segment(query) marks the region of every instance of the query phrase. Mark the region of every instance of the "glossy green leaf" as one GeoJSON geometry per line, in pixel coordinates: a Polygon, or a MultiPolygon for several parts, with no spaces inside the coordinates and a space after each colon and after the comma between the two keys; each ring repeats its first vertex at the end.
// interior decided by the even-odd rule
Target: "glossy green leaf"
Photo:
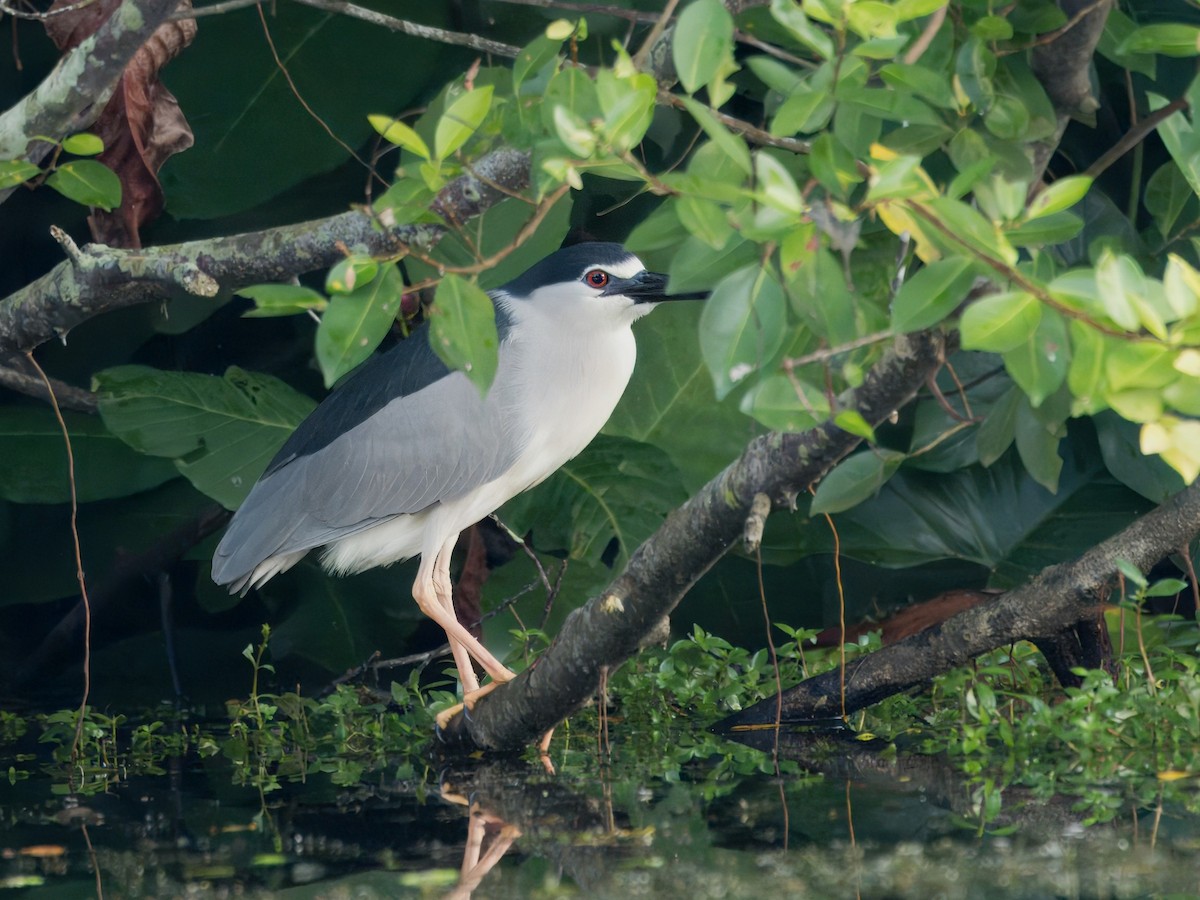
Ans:
{"type": "Polygon", "coordinates": [[[1159,54],[1164,56],[1185,58],[1200,55],[1200,27],[1179,23],[1157,23],[1140,27],[1129,34],[1116,51],[1120,53],[1146,53],[1159,54]]]}
{"type": "Polygon", "coordinates": [[[720,0],[696,0],[683,9],[676,22],[672,48],[673,59],[677,75],[685,90],[691,94],[708,84],[731,52],[733,41],[733,19],[720,0]]]}
{"type": "Polygon", "coordinates": [[[669,269],[671,291],[678,293],[710,289],[719,281],[733,272],[754,262],[758,257],[758,247],[752,242],[735,237],[721,251],[714,251],[710,245],[694,237],[687,238],[672,257],[669,269]]]}
{"type": "Polygon", "coordinates": [[[769,129],[773,135],[788,136],[799,133],[808,134],[815,132],[826,125],[835,108],[833,97],[826,91],[813,89],[807,86],[801,86],[790,93],[776,112],[769,129]]]}
{"type": "Polygon", "coordinates": [[[603,131],[609,143],[619,151],[629,150],[641,142],[652,121],[657,97],[657,84],[651,76],[641,73],[626,77],[618,77],[605,68],[597,73],[596,82],[597,95],[604,114],[603,131]]]}
{"type": "MultiPolygon", "coordinates": [[[[0,407],[0,478],[0,499],[21,503],[66,503],[71,499],[66,443],[59,424],[49,407],[6,407],[0,407]]],[[[138,454],[103,425],[97,417],[65,411],[64,415],[74,461],[74,476],[77,499],[83,503],[130,495],[152,488],[179,475],[170,462],[138,454]]]]}
{"type": "Polygon", "coordinates": [[[700,302],[667,303],[637,324],[638,362],[625,393],[605,427],[605,432],[653,444],[669,454],[679,469],[689,490],[696,490],[734,459],[751,436],[751,424],[732,405],[713,403],[712,383],[698,344],[699,323],[704,306],[700,302]]]}
{"type": "Polygon", "coordinates": [[[331,387],[343,376],[363,362],[372,354],[389,331],[400,309],[405,286],[397,266],[387,264],[375,278],[349,292],[334,296],[322,316],[315,339],[316,355],[327,387],[331,387]]]}
{"type": "Polygon", "coordinates": [[[332,294],[346,294],[354,291],[375,279],[379,272],[379,263],[371,257],[354,255],[343,259],[332,267],[326,277],[325,290],[332,294]]]}
{"type": "Polygon", "coordinates": [[[818,25],[814,24],[794,0],[772,0],[770,8],[772,17],[789,32],[791,36],[803,46],[813,51],[821,58],[827,59],[834,56],[835,51],[832,39],[818,25]]]}
{"type": "Polygon", "coordinates": [[[181,372],[166,372],[142,366],[123,366],[101,371],[94,378],[101,415],[107,428],[141,453],[174,459],[176,467],[196,488],[229,508],[236,508],[293,429],[315,407],[315,402],[273,377],[231,367],[223,377],[181,372]]]}
{"type": "Polygon", "coordinates": [[[1071,212],[1062,211],[1040,217],[1030,221],[1022,222],[1015,227],[1005,229],[1004,233],[1009,242],[1015,247],[1052,246],[1064,243],[1076,237],[1085,228],[1083,219],[1071,212]]]}
{"type": "Polygon", "coordinates": [[[892,303],[891,328],[899,334],[925,329],[941,321],[956,309],[966,296],[975,280],[975,267],[966,257],[952,257],[928,264],[902,285],[892,303]]]}
{"type": "Polygon", "coordinates": [[[96,160],[76,160],[58,166],[46,180],[46,184],[66,197],[80,204],[110,211],[120,205],[122,196],[120,179],[111,169],[96,160]]]}
{"type": "Polygon", "coordinates": [[[1038,407],[1064,383],[1070,363],[1070,348],[1066,322],[1056,310],[1044,308],[1032,339],[1024,342],[1004,353],[1005,367],[1014,380],[1025,392],[1032,406],[1038,407]]]}
{"type": "Polygon", "coordinates": [[[872,448],[851,456],[840,463],[820,481],[810,507],[811,514],[838,513],[852,508],[876,494],[896,471],[905,457],[903,453],[877,448],[872,448]]]}
{"type": "Polygon", "coordinates": [[[439,118],[436,127],[434,144],[437,159],[445,159],[463,146],[481,125],[491,107],[494,90],[493,85],[485,85],[465,92],[450,103],[439,118]]]}
{"type": "Polygon", "coordinates": [[[1049,491],[1053,493],[1057,491],[1060,476],[1064,463],[1058,451],[1061,435],[1056,429],[1049,428],[1037,417],[1025,398],[1017,406],[1015,433],[1015,442],[1021,461],[1032,478],[1049,491]]]}
{"type": "Polygon", "coordinates": [[[728,220],[725,210],[717,203],[688,194],[678,197],[675,208],[679,220],[689,233],[716,250],[723,249],[733,234],[733,229],[728,220]]]}
{"type": "Polygon", "coordinates": [[[991,411],[980,427],[976,435],[976,444],[980,462],[985,467],[991,466],[1002,457],[1011,445],[1015,437],[1017,411],[1024,395],[1015,385],[994,404],[991,411]]]}
{"type": "Polygon", "coordinates": [[[248,286],[238,290],[237,294],[255,301],[257,307],[243,314],[248,318],[292,315],[310,310],[324,310],[329,302],[322,294],[310,288],[295,284],[261,284],[248,286]]]}
{"type": "Polygon", "coordinates": [[[837,412],[833,420],[835,425],[845,431],[856,436],[872,442],[875,440],[875,431],[858,410],[850,409],[844,409],[837,412]]]}
{"type": "Polygon", "coordinates": [[[1143,454],[1140,448],[1139,427],[1112,412],[1103,412],[1093,417],[1101,452],[1108,471],[1123,484],[1155,503],[1162,503],[1185,487],[1185,483],[1178,473],[1160,458],[1143,454]]]}
{"type": "Polygon", "coordinates": [[[782,345],[786,311],[783,291],[770,269],[753,263],[725,277],[714,289],[711,297],[705,302],[700,327],[700,346],[711,375],[718,399],[725,397],[737,384],[769,363],[782,345]]]}
{"type": "Polygon", "coordinates": [[[1092,178],[1080,175],[1061,178],[1053,182],[1039,193],[1030,205],[1027,214],[1028,219],[1034,219],[1068,209],[1083,199],[1092,184],[1092,178]]]}
{"type": "Polygon", "coordinates": [[[402,121],[385,115],[368,115],[368,120],[373,128],[387,141],[409,151],[426,160],[432,158],[429,149],[423,138],[411,127],[402,121]]]}
{"type": "Polygon", "coordinates": [[[41,173],[41,169],[37,166],[23,160],[2,160],[0,164],[0,189],[5,189],[19,185],[41,173]]]}
{"type": "Polygon", "coordinates": [[[94,156],[103,152],[104,148],[103,140],[95,134],[81,132],[70,136],[63,140],[62,145],[63,150],[74,155],[83,156],[94,156]]]}
{"type": "Polygon", "coordinates": [[[1168,160],[1154,172],[1147,184],[1143,200],[1147,210],[1153,215],[1160,234],[1168,238],[1185,207],[1194,195],[1177,163],[1172,160],[1168,160]]]}
{"type": "Polygon", "coordinates": [[[512,76],[514,92],[521,93],[522,86],[533,76],[550,65],[558,58],[563,41],[543,35],[536,38],[524,47],[513,62],[512,76]]]}
{"type": "Polygon", "coordinates": [[[1041,318],[1041,308],[1036,298],[1026,292],[1016,291],[988,296],[974,302],[964,310],[960,323],[963,348],[999,352],[1011,350],[1023,342],[1030,340],[1041,318]]]}
{"type": "Polygon", "coordinates": [[[828,418],[830,410],[828,395],[822,388],[798,378],[779,373],[765,377],[747,391],[740,403],[741,410],[772,430],[784,432],[798,433],[813,427],[828,418]]]}
{"type": "Polygon", "coordinates": [[[436,354],[450,367],[464,372],[482,394],[486,394],[494,378],[498,363],[498,336],[493,303],[486,293],[474,283],[454,274],[447,274],[438,286],[435,302],[430,309],[430,324],[429,341],[436,354]]]}
{"type": "Polygon", "coordinates": [[[996,66],[996,58],[977,37],[973,37],[962,45],[956,57],[956,73],[962,88],[976,109],[981,112],[986,112],[992,106],[995,90],[992,80],[996,66]]]}

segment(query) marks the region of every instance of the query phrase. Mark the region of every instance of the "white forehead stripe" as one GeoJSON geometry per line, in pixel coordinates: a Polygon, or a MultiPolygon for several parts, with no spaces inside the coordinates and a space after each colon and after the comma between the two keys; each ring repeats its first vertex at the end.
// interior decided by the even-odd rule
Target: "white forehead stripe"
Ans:
{"type": "Polygon", "coordinates": [[[636,256],[630,255],[617,262],[604,264],[590,264],[579,273],[581,279],[587,272],[598,268],[620,278],[631,278],[646,269],[644,265],[636,256]]]}

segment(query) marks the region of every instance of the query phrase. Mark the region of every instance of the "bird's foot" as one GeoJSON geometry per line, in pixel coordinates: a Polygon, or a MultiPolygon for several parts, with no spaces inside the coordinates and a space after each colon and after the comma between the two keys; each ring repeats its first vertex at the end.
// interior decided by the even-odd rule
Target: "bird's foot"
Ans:
{"type": "Polygon", "coordinates": [[[454,717],[463,712],[470,713],[478,700],[492,691],[500,685],[505,683],[515,677],[515,673],[506,669],[507,677],[493,681],[474,690],[464,693],[463,702],[448,708],[438,713],[435,719],[436,727],[439,732],[444,731],[454,717]]]}

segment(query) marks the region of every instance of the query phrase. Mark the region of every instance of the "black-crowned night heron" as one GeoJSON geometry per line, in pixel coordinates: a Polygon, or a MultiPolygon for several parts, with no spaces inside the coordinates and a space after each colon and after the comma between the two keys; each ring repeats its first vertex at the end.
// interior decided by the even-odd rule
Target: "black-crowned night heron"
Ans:
{"type": "Polygon", "coordinates": [[[364,363],[302,422],[269,465],[232,520],[213,558],[212,579],[234,592],[246,592],[294,565],[311,550],[323,546],[322,563],[329,571],[345,575],[421,555],[413,595],[421,610],[445,629],[466,695],[479,690],[469,657],[474,658],[497,683],[514,676],[455,617],[449,568],[452,552],[461,531],[548,476],[584,449],[608,419],[631,377],[636,350],[631,324],[666,299],[666,276],[648,272],[640,260],[616,243],[587,242],[560,249],[491,294],[499,333],[498,368],[492,386],[484,397],[462,372],[450,370],[434,353],[423,330],[364,363]]]}

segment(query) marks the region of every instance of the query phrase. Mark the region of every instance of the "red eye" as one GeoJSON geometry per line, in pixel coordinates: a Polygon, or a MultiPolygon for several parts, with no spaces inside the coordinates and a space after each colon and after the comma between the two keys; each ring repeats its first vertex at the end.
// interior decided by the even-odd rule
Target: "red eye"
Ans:
{"type": "Polygon", "coordinates": [[[594,288],[602,288],[608,285],[610,278],[608,273],[599,269],[594,269],[587,272],[584,276],[585,283],[594,288]]]}

